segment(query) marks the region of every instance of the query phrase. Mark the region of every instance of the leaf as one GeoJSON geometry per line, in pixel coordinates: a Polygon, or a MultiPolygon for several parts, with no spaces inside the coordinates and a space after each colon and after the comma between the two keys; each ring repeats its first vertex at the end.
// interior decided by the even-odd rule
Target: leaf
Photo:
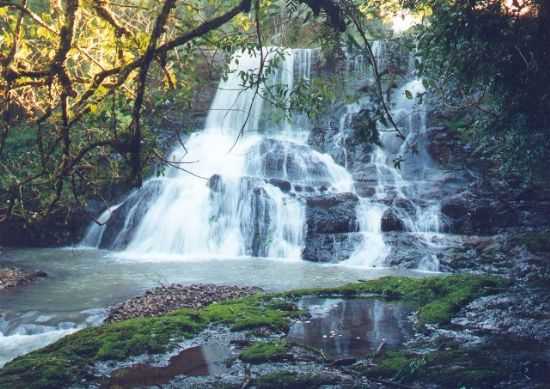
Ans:
{"type": "Polygon", "coordinates": [[[406,98],[410,100],[413,99],[413,95],[411,91],[407,90],[405,90],[405,94],[406,98]]]}

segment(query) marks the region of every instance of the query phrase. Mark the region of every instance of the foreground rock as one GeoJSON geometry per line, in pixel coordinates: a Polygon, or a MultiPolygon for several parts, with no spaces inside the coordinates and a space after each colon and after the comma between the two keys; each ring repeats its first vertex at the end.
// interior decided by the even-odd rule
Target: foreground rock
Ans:
{"type": "Polygon", "coordinates": [[[38,388],[98,387],[257,388],[379,388],[402,387],[433,388],[545,388],[549,378],[547,294],[533,288],[519,296],[522,289],[503,279],[489,276],[456,275],[421,279],[389,277],[327,289],[312,289],[260,295],[245,299],[229,300],[197,309],[185,309],[166,315],[122,321],[80,331],[45,348],[15,359],[0,370],[0,387],[17,389],[38,388]],[[514,327],[513,323],[530,312],[531,316],[514,327]],[[510,309],[513,317],[508,321],[502,319],[510,309]],[[525,309],[518,307],[527,299],[525,309]]]}
{"type": "Polygon", "coordinates": [[[106,320],[108,322],[112,322],[130,319],[132,318],[157,316],[171,312],[180,308],[190,308],[197,309],[218,301],[222,301],[252,295],[261,291],[261,288],[217,285],[213,284],[196,284],[185,286],[177,284],[167,286],[163,286],[146,291],[144,295],[132,298],[111,308],[106,320]]]}
{"type": "Polygon", "coordinates": [[[35,271],[31,272],[27,271],[14,267],[0,267],[0,290],[21,286],[29,284],[38,279],[47,277],[46,273],[42,271],[35,271]]]}

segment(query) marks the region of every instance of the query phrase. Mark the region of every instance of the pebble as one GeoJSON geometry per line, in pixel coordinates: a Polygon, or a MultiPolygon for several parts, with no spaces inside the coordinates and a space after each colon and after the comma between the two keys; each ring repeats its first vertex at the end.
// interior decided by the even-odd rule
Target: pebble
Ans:
{"type": "Polygon", "coordinates": [[[190,308],[197,309],[215,302],[230,299],[242,297],[260,292],[261,288],[232,286],[209,284],[194,284],[185,286],[180,284],[174,284],[159,287],[146,291],[143,295],[132,298],[120,304],[118,304],[110,308],[106,322],[114,322],[139,317],[145,317],[158,316],[182,308],[190,308]]]}

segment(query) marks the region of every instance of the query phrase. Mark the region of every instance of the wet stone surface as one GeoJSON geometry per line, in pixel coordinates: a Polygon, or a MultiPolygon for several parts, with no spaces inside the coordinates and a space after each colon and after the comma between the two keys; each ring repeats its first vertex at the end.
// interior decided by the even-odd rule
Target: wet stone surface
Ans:
{"type": "Polygon", "coordinates": [[[16,267],[10,266],[2,266],[0,263],[0,290],[16,287],[29,284],[35,280],[47,277],[46,273],[42,271],[27,271],[16,267]]]}

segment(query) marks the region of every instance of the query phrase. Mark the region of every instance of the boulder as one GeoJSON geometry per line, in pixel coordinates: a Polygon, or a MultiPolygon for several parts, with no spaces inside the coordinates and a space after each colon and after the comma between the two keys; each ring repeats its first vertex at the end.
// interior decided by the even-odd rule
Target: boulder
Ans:
{"type": "Polygon", "coordinates": [[[106,223],[99,247],[103,249],[122,249],[126,247],[133,237],[136,229],[149,209],[152,202],[160,193],[161,185],[161,180],[156,179],[147,181],[143,187],[134,192],[121,204],[116,208],[111,211],[111,215],[106,223]]]}
{"type": "Polygon", "coordinates": [[[395,211],[391,209],[387,209],[384,213],[382,217],[381,224],[381,228],[383,232],[398,231],[405,231],[406,229],[404,222],[401,220],[395,211]]]}
{"type": "Polygon", "coordinates": [[[356,210],[359,200],[355,194],[351,193],[340,193],[336,194],[326,194],[307,198],[306,203],[306,220],[308,233],[318,233],[322,234],[333,233],[346,233],[359,231],[359,224],[356,210]]]}
{"type": "Polygon", "coordinates": [[[302,253],[302,259],[309,261],[326,263],[333,262],[338,262],[346,260],[350,258],[362,241],[362,233],[333,233],[329,234],[309,233],[307,235],[305,247],[302,253]]]}

